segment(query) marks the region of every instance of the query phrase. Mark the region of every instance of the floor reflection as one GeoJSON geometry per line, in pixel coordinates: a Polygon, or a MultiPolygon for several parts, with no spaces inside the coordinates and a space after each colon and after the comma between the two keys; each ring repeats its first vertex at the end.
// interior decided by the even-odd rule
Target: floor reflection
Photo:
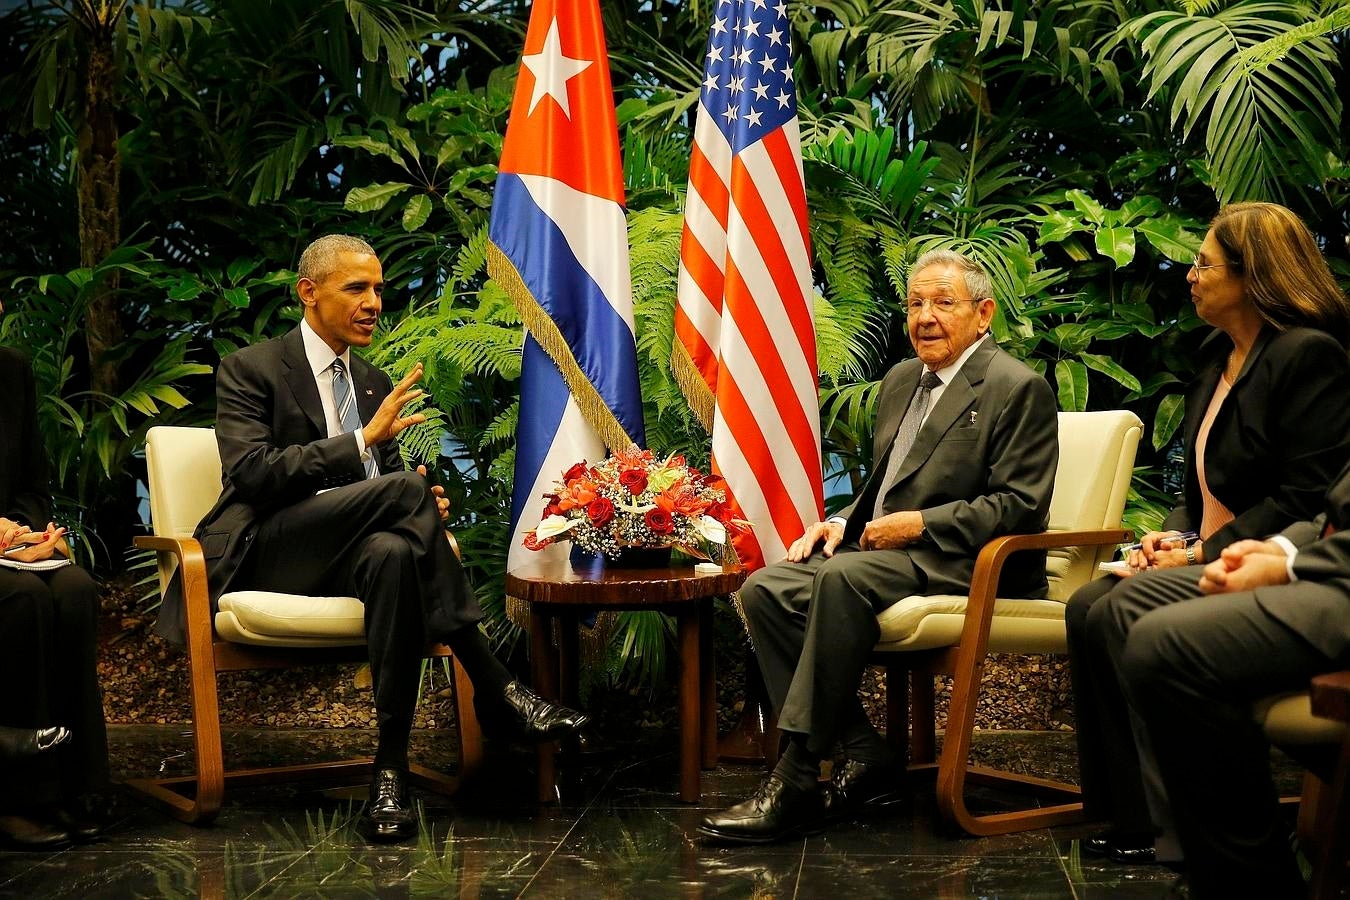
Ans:
{"type": "MultiPolygon", "coordinates": [[[[656,737],[599,758],[576,760],[562,771],[560,804],[538,808],[532,801],[531,753],[495,747],[485,774],[474,788],[454,798],[420,796],[421,833],[417,842],[389,847],[370,847],[355,831],[364,792],[287,787],[228,792],[220,817],[208,829],[181,825],[125,796],[116,797],[115,822],[107,841],[48,854],[0,852],[0,897],[289,898],[293,897],[606,898],[772,898],[1165,897],[1175,876],[1163,867],[1122,867],[1079,854],[1079,840],[1093,829],[1046,830],[986,839],[961,838],[941,830],[928,784],[918,783],[910,799],[862,821],[839,825],[823,834],[768,847],[735,848],[707,845],[695,833],[704,811],[740,800],[761,777],[752,767],[723,766],[703,774],[703,801],[698,807],[678,803],[673,743],[656,737]]],[[[298,759],[340,758],[360,753],[374,741],[368,732],[260,732],[227,734],[231,765],[298,759]]],[[[976,753],[985,762],[1073,780],[1074,755],[1071,734],[978,734],[976,753]]],[[[158,770],[187,772],[191,739],[174,728],[114,727],[110,734],[115,772],[127,776],[158,770]]],[[[428,765],[448,765],[453,756],[453,734],[418,734],[413,758],[428,765]]],[[[977,798],[989,808],[999,807],[1002,798],[992,793],[977,798]]],[[[1285,765],[1283,779],[1296,790],[1297,771],[1285,765]]]]}

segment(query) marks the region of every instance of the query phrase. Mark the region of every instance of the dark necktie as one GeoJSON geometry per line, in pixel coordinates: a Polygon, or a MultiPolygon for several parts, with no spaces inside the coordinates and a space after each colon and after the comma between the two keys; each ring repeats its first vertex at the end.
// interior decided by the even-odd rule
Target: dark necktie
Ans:
{"type": "MultiPolygon", "coordinates": [[[[332,386],[334,399],[341,428],[346,434],[361,429],[362,424],[346,369],[340,357],[332,363],[332,386]]],[[[379,473],[373,455],[367,447],[364,463],[367,479],[377,477],[379,473]]]]}
{"type": "Polygon", "coordinates": [[[913,446],[927,411],[932,390],[943,383],[936,373],[925,369],[915,393],[900,425],[889,456],[889,460],[875,500],[872,519],[878,518],[884,514],[883,507],[885,497],[906,457],[913,446]]]}

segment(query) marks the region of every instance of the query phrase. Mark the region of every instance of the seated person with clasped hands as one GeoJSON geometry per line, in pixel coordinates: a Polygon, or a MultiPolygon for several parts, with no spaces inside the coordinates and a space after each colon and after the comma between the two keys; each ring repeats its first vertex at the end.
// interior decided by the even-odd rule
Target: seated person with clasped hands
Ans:
{"type": "MultiPolygon", "coordinates": [[[[987,541],[1002,534],[1036,532],[1045,529],[1058,457],[1056,400],[1046,380],[1000,348],[988,333],[996,310],[989,276],[977,262],[953,251],[933,251],[920,256],[911,269],[906,303],[908,332],[918,358],[899,363],[885,376],[879,395],[872,472],[854,502],[836,518],[813,525],[789,547],[786,560],[757,571],[744,583],[741,599],[759,666],[787,745],[773,772],[747,800],[703,818],[701,834],[727,842],[763,843],[812,830],[890,799],[903,784],[906,769],[871,725],[857,695],[861,676],[880,633],[876,614],[911,594],[967,593],[977,554],[987,541]],[[846,761],[835,768],[828,788],[820,786],[820,763],[839,743],[846,761]]],[[[1044,552],[1017,553],[1004,568],[1002,587],[1018,596],[1042,596],[1046,589],[1044,552]]]]}
{"type": "MultiPolygon", "coordinates": [[[[415,387],[424,372],[420,362],[397,384],[349,350],[370,345],[382,306],[383,269],[371,245],[352,236],[328,235],[313,242],[300,257],[296,290],[304,312],[301,324],[285,335],[235,352],[222,359],[217,378],[217,436],[222,464],[223,493],[196,530],[206,558],[209,591],[213,604],[228,590],[258,589],[306,595],[352,595],[363,600],[378,729],[374,773],[361,830],[370,841],[400,841],[415,835],[417,827],[407,794],[408,745],[427,640],[448,644],[475,686],[475,706],[487,733],[547,742],[579,730],[589,717],[545,700],[514,679],[492,653],[478,625],[482,612],[443,528],[450,507],[441,487],[428,485],[423,467],[406,472],[396,440],[402,430],[426,420],[421,413],[403,416],[404,407],[424,393],[415,387]]],[[[175,580],[166,596],[156,630],[179,644],[184,640],[183,599],[175,580]]]]}
{"type": "Polygon", "coordinates": [[[48,459],[38,428],[35,378],[29,360],[16,350],[0,347],[0,382],[6,397],[0,404],[0,548],[5,564],[0,567],[0,722],[7,726],[0,729],[0,843],[23,849],[47,849],[98,839],[106,823],[95,799],[107,786],[108,768],[105,721],[97,673],[98,587],[86,570],[70,563],[64,529],[52,522],[52,501],[48,484],[48,459]]]}

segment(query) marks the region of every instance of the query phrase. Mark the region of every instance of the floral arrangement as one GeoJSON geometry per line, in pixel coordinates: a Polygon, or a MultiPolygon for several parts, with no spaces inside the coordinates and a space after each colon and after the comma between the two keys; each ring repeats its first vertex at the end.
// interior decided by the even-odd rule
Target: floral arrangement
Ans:
{"type": "Polygon", "coordinates": [[[748,522],[733,517],[720,476],[700,473],[677,454],[660,460],[650,451],[632,447],[591,466],[582,461],[569,468],[547,498],[542,520],[524,539],[524,546],[535,551],[561,540],[569,540],[588,551],[613,558],[627,548],[656,548],[677,547],[695,557],[708,559],[711,547],[725,545],[729,534],[750,528],[748,522]]]}

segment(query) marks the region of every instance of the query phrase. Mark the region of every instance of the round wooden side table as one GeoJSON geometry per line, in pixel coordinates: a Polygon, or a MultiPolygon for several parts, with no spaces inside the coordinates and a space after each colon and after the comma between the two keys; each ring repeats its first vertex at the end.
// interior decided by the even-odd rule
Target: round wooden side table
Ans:
{"type": "MultiPolygon", "coordinates": [[[[698,574],[692,563],[677,563],[655,568],[625,568],[598,558],[592,562],[574,564],[565,559],[531,561],[506,573],[506,593],[530,604],[530,648],[535,689],[547,698],[575,704],[577,691],[577,625],[587,614],[604,610],[655,610],[670,613],[677,617],[680,654],[679,707],[680,733],[680,800],[698,802],[700,766],[712,768],[716,761],[716,702],[711,639],[712,599],[739,589],[747,575],[742,569],[729,567],[718,573],[698,574]],[[559,622],[560,641],[556,653],[552,643],[553,622],[559,622]]],[[[556,800],[554,744],[548,743],[539,747],[538,790],[540,803],[556,800]]]]}

